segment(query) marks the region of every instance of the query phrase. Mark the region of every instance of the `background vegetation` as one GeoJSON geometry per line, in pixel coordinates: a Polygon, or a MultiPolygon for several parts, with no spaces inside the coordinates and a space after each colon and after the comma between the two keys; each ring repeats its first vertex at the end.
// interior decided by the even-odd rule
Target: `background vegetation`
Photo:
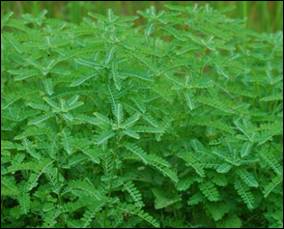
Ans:
{"type": "MultiPolygon", "coordinates": [[[[24,13],[31,13],[36,15],[43,9],[48,9],[48,16],[56,17],[74,22],[79,22],[85,15],[86,17],[88,11],[92,11],[98,13],[105,13],[108,8],[114,9],[114,13],[130,15],[134,15],[136,11],[146,9],[149,5],[153,5],[158,9],[164,8],[165,1],[92,1],[94,2],[86,1],[78,1],[74,2],[70,1],[35,1],[31,2],[27,1],[17,1],[11,2],[5,1],[7,2],[1,2],[1,13],[13,10],[18,16],[24,13]]],[[[267,32],[272,32],[284,29],[283,28],[283,1],[201,1],[167,1],[167,3],[174,3],[179,5],[184,4],[192,4],[196,3],[201,4],[209,3],[213,8],[222,9],[228,7],[233,9],[227,13],[228,16],[238,18],[247,18],[247,26],[258,31],[267,32]]]]}

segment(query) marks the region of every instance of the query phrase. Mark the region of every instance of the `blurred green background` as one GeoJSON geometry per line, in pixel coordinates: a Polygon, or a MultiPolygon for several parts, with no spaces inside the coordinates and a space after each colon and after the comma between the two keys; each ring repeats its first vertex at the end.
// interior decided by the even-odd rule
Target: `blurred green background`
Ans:
{"type": "Polygon", "coordinates": [[[14,11],[17,16],[18,16],[24,13],[38,14],[43,9],[47,9],[49,16],[65,19],[77,23],[90,11],[98,13],[105,13],[108,8],[112,8],[117,14],[131,15],[135,14],[137,10],[141,10],[153,5],[158,9],[162,9],[164,5],[170,3],[182,5],[198,3],[201,4],[209,3],[213,7],[219,9],[223,9],[227,7],[233,7],[233,10],[227,13],[229,17],[240,18],[247,18],[247,27],[251,28],[257,31],[266,32],[271,32],[283,30],[283,1],[201,1],[125,1],[50,1],[1,1],[1,14],[10,11],[14,11]]]}

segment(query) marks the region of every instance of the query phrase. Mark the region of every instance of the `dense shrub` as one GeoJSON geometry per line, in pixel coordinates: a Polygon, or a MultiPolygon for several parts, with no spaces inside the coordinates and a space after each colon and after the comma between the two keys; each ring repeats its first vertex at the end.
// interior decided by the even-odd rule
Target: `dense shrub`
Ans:
{"type": "Polygon", "coordinates": [[[117,17],[110,10],[106,16],[91,14],[79,25],[53,19],[46,18],[44,12],[36,17],[26,14],[19,20],[8,14],[1,19],[1,182],[1,227],[235,227],[282,227],[282,219],[282,33],[270,34],[260,34],[246,30],[241,21],[229,19],[209,7],[180,7],[168,6],[167,11],[155,12],[154,7],[139,13],[139,17],[117,17]]]}

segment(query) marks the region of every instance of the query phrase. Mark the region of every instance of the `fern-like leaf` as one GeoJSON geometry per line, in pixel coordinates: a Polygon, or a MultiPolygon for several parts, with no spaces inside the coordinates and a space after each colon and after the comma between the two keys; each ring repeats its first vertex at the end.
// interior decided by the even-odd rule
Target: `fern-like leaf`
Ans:
{"type": "Polygon", "coordinates": [[[115,133],[111,130],[107,130],[109,131],[106,131],[97,136],[96,141],[96,142],[98,145],[103,144],[108,140],[114,136],[115,136],[115,133]]]}
{"type": "Polygon", "coordinates": [[[178,177],[175,171],[172,170],[169,166],[165,166],[165,164],[166,164],[162,158],[156,157],[158,156],[153,157],[149,155],[148,157],[149,161],[149,164],[158,170],[165,176],[169,177],[174,183],[177,183],[178,181],[178,177]]]}
{"type": "Polygon", "coordinates": [[[139,134],[132,130],[128,129],[126,130],[124,130],[123,133],[128,136],[136,139],[140,139],[140,138],[139,134]]]}
{"type": "Polygon", "coordinates": [[[139,190],[137,189],[132,181],[129,181],[124,184],[124,188],[130,195],[133,200],[135,205],[140,208],[144,206],[144,205],[143,201],[142,196],[139,190]]]}
{"type": "Polygon", "coordinates": [[[240,169],[242,170],[238,170],[238,172],[237,172],[239,176],[245,184],[249,186],[250,187],[258,187],[259,185],[256,179],[253,174],[244,169],[240,169]]]}
{"type": "Polygon", "coordinates": [[[128,128],[133,126],[140,118],[140,114],[139,113],[135,113],[135,114],[131,116],[127,119],[125,121],[122,125],[122,126],[124,129],[128,129],[128,128]]]}
{"type": "Polygon", "coordinates": [[[283,178],[282,176],[278,176],[274,177],[270,183],[264,187],[264,189],[263,193],[265,198],[267,198],[272,191],[282,182],[283,178]]]}
{"type": "Polygon", "coordinates": [[[95,215],[98,211],[100,211],[104,204],[104,202],[102,202],[97,205],[98,206],[94,206],[88,207],[88,208],[84,213],[83,218],[82,216],[81,221],[82,223],[81,228],[88,228],[88,227],[93,225],[91,224],[95,215]]]}
{"type": "Polygon", "coordinates": [[[208,181],[209,182],[204,182],[199,185],[199,187],[201,191],[204,195],[209,201],[216,201],[220,200],[220,195],[216,187],[213,183],[208,181]]]}
{"type": "Polygon", "coordinates": [[[24,214],[28,214],[28,213],[30,210],[31,201],[30,198],[30,194],[28,192],[22,191],[18,198],[19,203],[22,211],[23,211],[24,214]]]}
{"type": "Polygon", "coordinates": [[[126,145],[125,143],[125,148],[136,155],[138,157],[142,160],[144,164],[148,164],[147,153],[141,148],[136,145],[131,143],[127,143],[126,145]]]}
{"type": "Polygon", "coordinates": [[[260,154],[261,158],[268,164],[277,175],[282,175],[282,171],[281,166],[278,162],[273,155],[274,154],[270,151],[261,151],[260,154]]]}
{"type": "Polygon", "coordinates": [[[122,211],[131,215],[135,215],[141,218],[146,221],[150,224],[155,227],[160,227],[160,226],[159,222],[146,212],[145,211],[141,209],[136,207],[135,205],[131,205],[121,204],[118,208],[122,211]]]}
{"type": "Polygon", "coordinates": [[[70,140],[71,136],[70,138],[69,133],[67,130],[63,130],[62,133],[62,142],[64,149],[67,153],[69,155],[71,155],[73,150],[72,147],[70,140]]]}
{"type": "Polygon", "coordinates": [[[74,180],[70,182],[69,181],[69,186],[71,190],[80,190],[82,191],[88,196],[94,197],[96,200],[101,201],[103,198],[104,194],[101,189],[96,189],[91,183],[85,180],[74,180]]]}
{"type": "Polygon", "coordinates": [[[253,195],[250,191],[248,187],[243,183],[241,182],[243,181],[236,180],[234,184],[234,186],[236,190],[242,199],[245,204],[246,204],[249,209],[253,209],[254,207],[255,200],[253,195]]]}
{"type": "Polygon", "coordinates": [[[200,177],[205,177],[205,174],[204,169],[201,163],[195,158],[191,152],[184,152],[186,153],[179,154],[179,158],[180,157],[185,161],[188,166],[191,166],[200,177]]]}

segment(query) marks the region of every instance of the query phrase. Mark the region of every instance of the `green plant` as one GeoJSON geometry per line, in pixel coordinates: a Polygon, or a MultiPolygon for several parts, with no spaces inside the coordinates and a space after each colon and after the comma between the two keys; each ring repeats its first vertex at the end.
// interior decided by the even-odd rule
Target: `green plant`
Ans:
{"type": "Polygon", "coordinates": [[[118,17],[109,9],[107,16],[91,14],[79,25],[45,17],[45,11],[35,17],[25,13],[20,20],[13,18],[12,13],[6,14],[1,22],[1,227],[159,227],[282,227],[282,90],[282,33],[270,34],[259,34],[246,29],[241,21],[227,18],[221,13],[207,6],[201,7],[167,6],[167,10],[158,12],[153,7],[138,14],[147,21],[141,26],[134,26],[135,17],[118,17]]]}

